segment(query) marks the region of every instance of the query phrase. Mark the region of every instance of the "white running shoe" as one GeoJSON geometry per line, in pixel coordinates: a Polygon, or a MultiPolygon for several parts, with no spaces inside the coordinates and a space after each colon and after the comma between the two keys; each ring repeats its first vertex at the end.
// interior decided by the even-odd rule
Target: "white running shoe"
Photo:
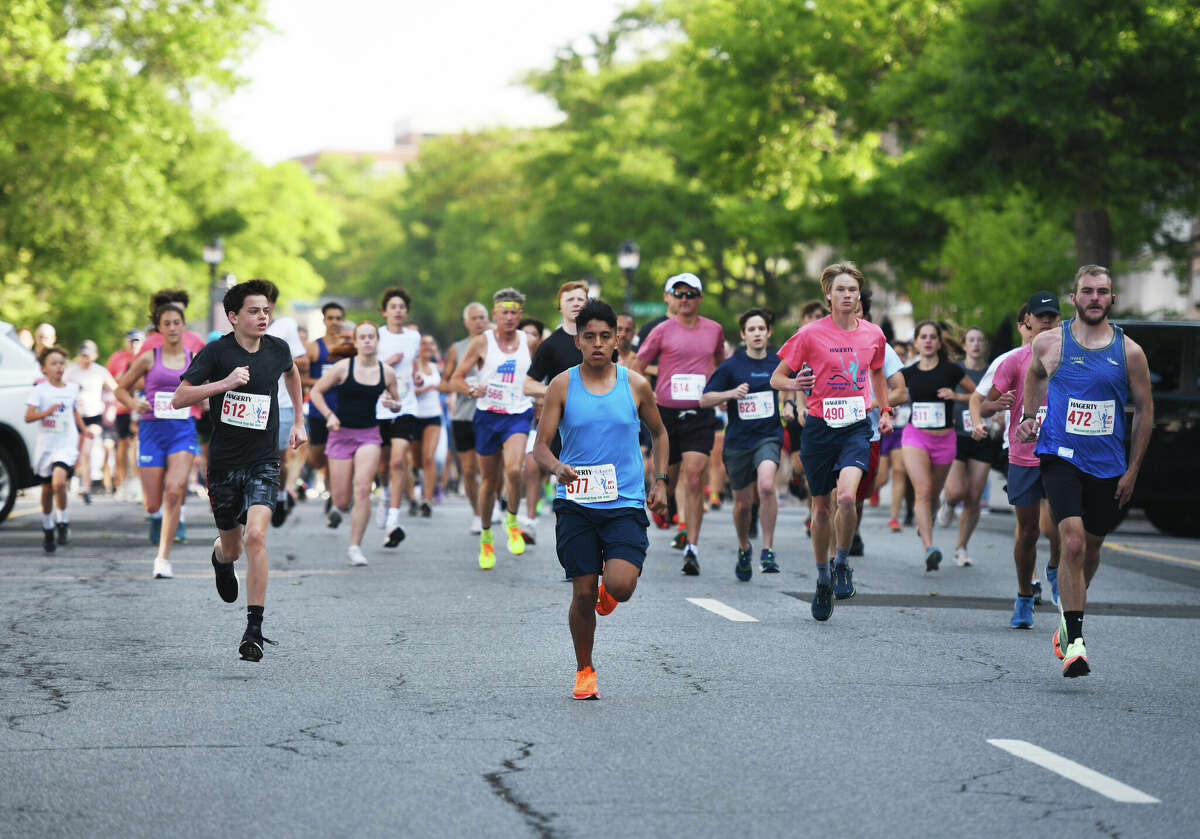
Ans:
{"type": "Polygon", "coordinates": [[[347,555],[348,561],[351,566],[368,566],[368,561],[360,547],[356,545],[351,545],[347,550],[347,555]]]}
{"type": "Polygon", "coordinates": [[[169,579],[173,578],[173,571],[170,561],[160,557],[156,557],[153,568],[153,577],[156,579],[169,579]]]}
{"type": "Polygon", "coordinates": [[[502,522],[505,515],[501,509],[498,499],[494,504],[492,516],[492,523],[495,524],[502,522]]]}
{"type": "Polygon", "coordinates": [[[480,516],[474,515],[471,520],[470,531],[471,534],[480,534],[482,529],[482,521],[480,516]]]}
{"type": "Polygon", "coordinates": [[[957,566],[962,567],[968,567],[973,565],[973,561],[969,556],[966,547],[961,546],[956,548],[954,556],[954,561],[957,566]]]}
{"type": "Polygon", "coordinates": [[[944,528],[949,527],[955,519],[955,512],[953,507],[946,502],[943,502],[938,511],[936,521],[938,526],[944,528]]]}

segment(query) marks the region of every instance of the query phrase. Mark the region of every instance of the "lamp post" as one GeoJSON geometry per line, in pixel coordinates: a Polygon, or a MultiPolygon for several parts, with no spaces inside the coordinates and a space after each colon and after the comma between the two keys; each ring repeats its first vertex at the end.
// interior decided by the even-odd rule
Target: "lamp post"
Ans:
{"type": "Polygon", "coordinates": [[[625,274],[624,313],[632,316],[633,292],[633,276],[640,263],[640,252],[636,243],[631,240],[626,240],[620,246],[617,256],[617,264],[625,274]]]}
{"type": "Polygon", "coordinates": [[[221,238],[215,237],[203,247],[202,258],[209,266],[210,271],[209,306],[207,320],[208,331],[211,332],[214,328],[216,307],[221,299],[217,297],[221,290],[218,288],[217,275],[217,268],[224,257],[224,247],[221,238]]]}

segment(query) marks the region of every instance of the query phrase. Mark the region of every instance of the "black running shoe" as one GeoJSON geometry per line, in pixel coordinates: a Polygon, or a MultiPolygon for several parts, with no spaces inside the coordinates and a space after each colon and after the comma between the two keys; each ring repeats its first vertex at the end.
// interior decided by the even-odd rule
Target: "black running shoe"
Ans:
{"type": "Polygon", "coordinates": [[[393,548],[397,546],[405,539],[406,535],[402,527],[396,525],[389,533],[386,541],[384,547],[389,548],[393,548]]]}
{"type": "Polygon", "coordinates": [[[432,513],[432,509],[428,502],[421,502],[419,509],[421,517],[427,518],[431,517],[432,513]]]}
{"type": "Polygon", "coordinates": [[[65,522],[60,522],[55,525],[57,533],[57,544],[63,546],[70,544],[69,524],[65,522]]]}
{"type": "Polygon", "coordinates": [[[688,545],[685,549],[684,554],[684,563],[681,570],[683,574],[691,576],[697,576],[701,573],[697,554],[692,546],[688,545]]]}
{"type": "Polygon", "coordinates": [[[335,509],[331,509],[327,511],[327,526],[332,529],[336,529],[340,525],[342,518],[341,512],[335,509]]]}
{"type": "Polygon", "coordinates": [[[856,532],[854,536],[850,547],[848,553],[849,556],[860,557],[864,555],[864,545],[860,535],[856,532]]]}
{"type": "Polygon", "coordinates": [[[289,514],[294,508],[296,504],[296,500],[291,493],[285,493],[285,499],[286,509],[289,514]]]}
{"type": "Polygon", "coordinates": [[[271,517],[271,525],[277,528],[283,525],[288,515],[288,511],[285,502],[281,500],[277,500],[271,517]]]}
{"type": "Polygon", "coordinates": [[[816,621],[827,621],[830,617],[834,608],[834,593],[832,584],[822,584],[818,582],[811,607],[812,615],[816,621]]]}
{"type": "Polygon", "coordinates": [[[926,550],[925,557],[926,572],[930,572],[938,570],[942,557],[940,550],[936,547],[932,546],[926,550]]]}
{"type": "Polygon", "coordinates": [[[419,515],[420,509],[417,501],[411,499],[408,512],[411,517],[415,517],[419,515]]]}
{"type": "Polygon", "coordinates": [[[275,641],[265,638],[262,634],[260,625],[248,625],[244,633],[238,649],[241,659],[252,662],[260,662],[263,656],[264,644],[276,645],[275,641]]]}
{"type": "Polygon", "coordinates": [[[56,549],[55,530],[52,526],[51,528],[44,528],[43,532],[44,538],[43,545],[45,553],[54,553],[56,549]]]}
{"type": "Polygon", "coordinates": [[[238,599],[239,587],[238,580],[232,563],[222,563],[217,560],[214,547],[211,558],[212,565],[214,569],[216,587],[219,595],[224,602],[233,603],[238,599]]]}
{"type": "Polygon", "coordinates": [[[1035,581],[1032,583],[1033,599],[1034,605],[1040,605],[1042,601],[1042,585],[1040,581],[1035,581]]]}

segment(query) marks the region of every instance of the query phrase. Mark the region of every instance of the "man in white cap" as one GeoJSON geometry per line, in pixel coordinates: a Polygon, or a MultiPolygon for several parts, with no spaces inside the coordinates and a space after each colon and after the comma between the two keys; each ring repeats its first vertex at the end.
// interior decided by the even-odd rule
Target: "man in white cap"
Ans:
{"type": "Polygon", "coordinates": [[[668,499],[674,499],[676,485],[683,474],[685,535],[676,546],[684,549],[683,574],[699,575],[698,542],[704,507],[704,478],[713,446],[716,424],[714,409],[700,407],[700,396],[716,365],[725,360],[724,335],[719,323],[699,315],[702,282],[690,272],[669,277],[664,290],[677,301],[677,313],[654,328],[640,345],[632,369],[640,373],[657,362],[656,400],[670,439],[668,499]]]}

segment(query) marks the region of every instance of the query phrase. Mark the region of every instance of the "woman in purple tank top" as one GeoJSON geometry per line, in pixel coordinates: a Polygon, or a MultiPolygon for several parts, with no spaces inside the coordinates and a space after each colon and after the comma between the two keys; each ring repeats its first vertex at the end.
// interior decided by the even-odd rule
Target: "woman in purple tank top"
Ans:
{"type": "Polygon", "coordinates": [[[169,559],[171,546],[175,540],[186,541],[186,527],[183,521],[183,503],[189,474],[197,451],[196,430],[188,408],[172,408],[172,397],[193,356],[182,345],[185,322],[183,309],[177,304],[169,303],[158,307],[154,314],[154,324],[164,339],[162,346],[138,356],[119,380],[116,396],[129,410],[140,412],[138,439],[138,462],[146,510],[150,515],[150,542],[158,547],[152,574],[157,579],[171,578],[173,574],[169,559]],[[136,399],[130,394],[137,382],[144,378],[145,399],[136,399]]]}

